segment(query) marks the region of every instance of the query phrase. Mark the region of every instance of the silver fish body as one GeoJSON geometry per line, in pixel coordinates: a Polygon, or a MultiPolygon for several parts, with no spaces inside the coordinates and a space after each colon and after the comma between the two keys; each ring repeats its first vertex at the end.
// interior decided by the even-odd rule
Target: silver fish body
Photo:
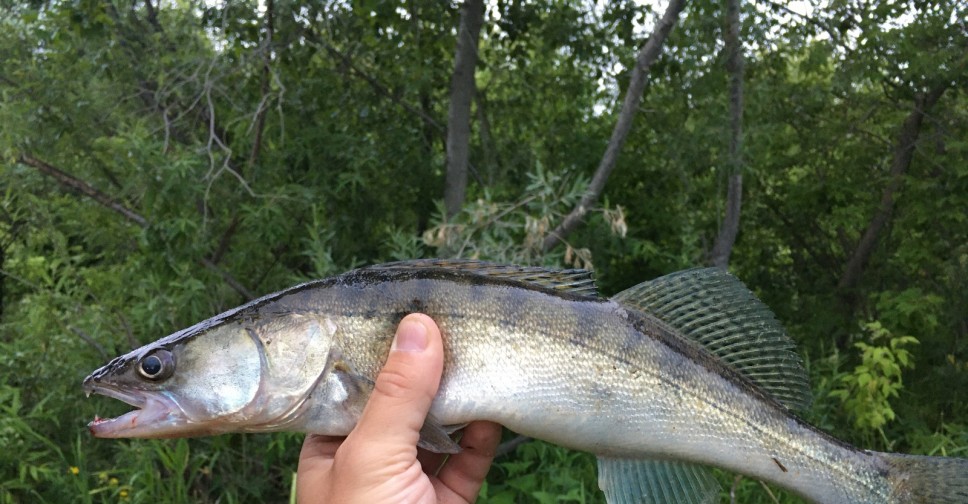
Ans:
{"type": "MultiPolygon", "coordinates": [[[[880,454],[851,447],[806,424],[749,377],[665,320],[634,303],[590,297],[581,282],[534,282],[527,274],[495,275],[474,263],[445,264],[421,262],[355,271],[271,295],[177,333],[112,361],[85,379],[85,390],[122,399],[141,408],[117,419],[94,421],[90,430],[101,437],[146,437],[285,430],[344,436],[352,429],[388,352],[396,324],[409,312],[430,314],[444,334],[445,364],[441,385],[431,410],[426,447],[448,451],[446,434],[473,420],[491,420],[519,433],[599,455],[601,484],[610,502],[716,502],[698,466],[714,466],[768,481],[821,503],[894,503],[948,495],[946,502],[968,502],[966,460],[880,454]],[[948,479],[945,490],[917,479],[932,471],[948,479]],[[628,479],[652,476],[653,471],[666,479],[639,489],[628,479]],[[936,487],[925,495],[924,485],[936,487]]],[[[781,391],[788,383],[780,378],[773,387],[781,391]]]]}

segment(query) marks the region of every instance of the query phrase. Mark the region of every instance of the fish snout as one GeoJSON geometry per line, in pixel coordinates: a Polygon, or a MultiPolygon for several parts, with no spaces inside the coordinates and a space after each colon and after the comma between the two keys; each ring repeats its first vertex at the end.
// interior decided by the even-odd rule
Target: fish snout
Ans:
{"type": "Polygon", "coordinates": [[[86,396],[90,397],[91,394],[96,393],[97,389],[96,381],[100,381],[92,374],[87,376],[82,383],[82,388],[86,396]]]}

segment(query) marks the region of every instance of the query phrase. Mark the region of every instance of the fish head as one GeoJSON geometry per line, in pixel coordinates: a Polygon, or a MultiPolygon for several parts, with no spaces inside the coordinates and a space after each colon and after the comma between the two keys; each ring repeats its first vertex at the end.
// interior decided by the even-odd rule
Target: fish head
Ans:
{"type": "Polygon", "coordinates": [[[310,315],[287,314],[271,317],[206,321],[116,358],[84,379],[83,388],[87,394],[102,394],[125,402],[138,408],[114,419],[95,418],[88,426],[95,437],[115,438],[154,438],[208,435],[226,432],[250,432],[288,430],[305,410],[304,404],[316,385],[324,378],[329,351],[336,328],[328,319],[310,315]]]}

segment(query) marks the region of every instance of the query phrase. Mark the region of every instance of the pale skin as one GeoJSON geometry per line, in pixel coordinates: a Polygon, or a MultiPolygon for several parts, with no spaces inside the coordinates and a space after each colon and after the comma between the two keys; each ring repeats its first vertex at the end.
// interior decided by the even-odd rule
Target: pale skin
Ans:
{"type": "Polygon", "coordinates": [[[390,355],[375,383],[374,389],[355,429],[346,438],[315,435],[308,435],[301,451],[297,475],[297,503],[302,504],[330,503],[365,504],[389,502],[405,504],[461,504],[474,502],[493,459],[501,434],[501,426],[490,422],[473,422],[466,427],[460,442],[463,451],[449,457],[416,449],[419,433],[438,388],[443,367],[443,349],[440,331],[431,318],[421,314],[410,314],[398,326],[390,355]]]}

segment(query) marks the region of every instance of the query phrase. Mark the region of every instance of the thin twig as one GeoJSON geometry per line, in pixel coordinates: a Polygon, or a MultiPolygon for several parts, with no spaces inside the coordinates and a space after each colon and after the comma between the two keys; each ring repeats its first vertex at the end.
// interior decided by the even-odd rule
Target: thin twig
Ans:
{"type": "Polygon", "coordinates": [[[207,268],[220,275],[226,283],[238,293],[244,297],[247,301],[251,301],[257,297],[230,274],[223,270],[206,258],[202,258],[199,262],[207,268]]]}
{"type": "Polygon", "coordinates": [[[736,504],[736,493],[738,485],[742,480],[744,476],[737,474],[734,478],[730,490],[730,504],[736,504]]]}
{"type": "Polygon", "coordinates": [[[504,443],[501,443],[497,448],[495,452],[495,457],[500,457],[508,454],[516,450],[520,446],[525,443],[532,440],[530,437],[521,435],[518,436],[504,443]]]}
{"type": "Polygon", "coordinates": [[[132,349],[138,348],[140,345],[134,336],[132,329],[126,318],[121,312],[115,310],[114,313],[117,318],[123,327],[125,331],[125,335],[129,346],[132,349]]]}
{"type": "Polygon", "coordinates": [[[773,503],[778,504],[779,504],[779,502],[777,498],[769,488],[763,481],[758,481],[759,483],[767,493],[773,503]]]}
{"type": "Polygon", "coordinates": [[[537,196],[532,195],[522,200],[488,220],[484,225],[472,228],[461,247],[457,252],[456,257],[461,257],[463,253],[470,244],[470,240],[478,230],[490,228],[493,224],[505,216],[523,206],[534,200],[537,196]]]}
{"type": "Polygon", "coordinates": [[[107,360],[109,355],[101,344],[100,344],[84,331],[76,327],[72,326],[68,326],[68,329],[87,343],[95,349],[98,353],[102,360],[107,360]]]}

